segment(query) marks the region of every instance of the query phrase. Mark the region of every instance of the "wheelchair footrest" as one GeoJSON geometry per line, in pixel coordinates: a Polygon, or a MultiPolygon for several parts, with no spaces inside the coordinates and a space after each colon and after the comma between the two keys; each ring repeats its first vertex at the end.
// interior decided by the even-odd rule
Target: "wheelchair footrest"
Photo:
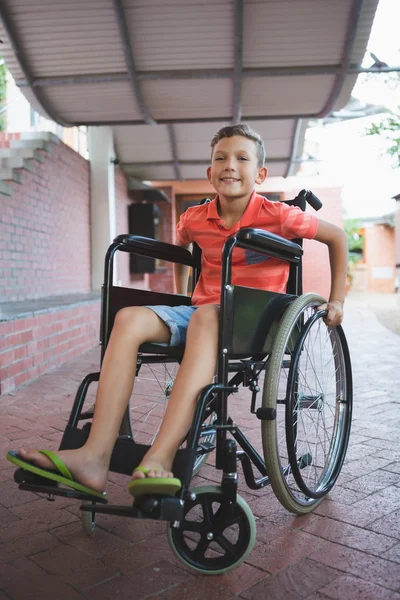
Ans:
{"type": "Polygon", "coordinates": [[[92,496],[72,489],[65,488],[61,488],[56,485],[44,485],[40,483],[19,483],[19,489],[32,492],[37,493],[45,494],[49,496],[48,500],[54,500],[53,496],[58,496],[93,502],[97,502],[106,504],[108,502],[106,498],[104,500],[99,497],[92,496]]]}
{"type": "Polygon", "coordinates": [[[136,501],[133,506],[111,505],[82,505],[80,509],[87,512],[109,514],[126,517],[142,519],[148,519],[168,521],[181,521],[183,518],[183,508],[184,504],[182,499],[174,497],[150,496],[143,496],[136,501]]]}
{"type": "Polygon", "coordinates": [[[19,467],[14,473],[14,480],[18,485],[19,489],[36,493],[46,494],[49,500],[54,500],[54,496],[58,496],[82,500],[95,501],[101,503],[107,503],[108,501],[106,497],[103,498],[85,493],[65,486],[61,486],[58,482],[49,479],[36,474],[31,473],[19,467]]]}
{"type": "Polygon", "coordinates": [[[216,448],[216,445],[210,442],[206,441],[198,444],[197,455],[198,456],[210,453],[211,452],[216,448]]]}

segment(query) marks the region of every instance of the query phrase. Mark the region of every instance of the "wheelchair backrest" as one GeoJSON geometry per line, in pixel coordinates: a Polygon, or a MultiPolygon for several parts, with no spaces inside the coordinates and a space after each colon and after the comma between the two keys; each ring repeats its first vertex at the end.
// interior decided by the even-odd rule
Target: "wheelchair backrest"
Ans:
{"type": "MultiPolygon", "coordinates": [[[[290,263],[289,275],[287,284],[286,293],[298,296],[303,293],[302,278],[302,264],[301,260],[298,264],[290,263]]],[[[194,242],[192,253],[197,265],[192,281],[192,293],[201,273],[201,248],[194,242]]],[[[305,211],[306,207],[306,197],[305,190],[303,190],[293,199],[283,201],[286,205],[299,207],[301,210],[305,211]]],[[[211,198],[204,198],[199,203],[199,205],[211,202],[211,198]]],[[[303,240],[300,238],[291,240],[301,246],[303,245],[303,240]]],[[[320,208],[315,205],[312,206],[317,210],[320,208]]]]}

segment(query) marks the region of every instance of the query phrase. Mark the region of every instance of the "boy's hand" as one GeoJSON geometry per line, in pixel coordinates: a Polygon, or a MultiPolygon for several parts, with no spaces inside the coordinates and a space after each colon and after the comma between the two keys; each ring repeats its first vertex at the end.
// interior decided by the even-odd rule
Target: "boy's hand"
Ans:
{"type": "Polygon", "coordinates": [[[324,319],[324,321],[327,325],[332,327],[341,324],[343,319],[343,303],[338,300],[333,300],[318,307],[319,310],[328,310],[328,314],[324,319]]]}

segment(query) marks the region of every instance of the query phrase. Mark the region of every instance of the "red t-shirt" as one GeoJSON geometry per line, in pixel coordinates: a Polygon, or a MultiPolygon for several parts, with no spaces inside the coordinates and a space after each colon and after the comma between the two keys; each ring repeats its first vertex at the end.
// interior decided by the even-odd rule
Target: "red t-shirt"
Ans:
{"type": "MultiPolygon", "coordinates": [[[[202,261],[201,274],[192,298],[192,305],[220,304],[221,269],[222,249],[227,238],[242,228],[249,227],[266,230],[287,239],[302,238],[313,238],[317,232],[318,220],[315,216],[281,202],[272,202],[254,192],[241,219],[231,229],[225,228],[225,222],[219,218],[217,207],[217,196],[209,203],[189,208],[180,218],[177,228],[177,240],[180,245],[186,246],[193,242],[197,243],[202,251],[202,261]]],[[[249,250],[235,248],[233,253],[232,268],[232,284],[285,293],[290,265],[285,261],[274,258],[249,250]]]]}

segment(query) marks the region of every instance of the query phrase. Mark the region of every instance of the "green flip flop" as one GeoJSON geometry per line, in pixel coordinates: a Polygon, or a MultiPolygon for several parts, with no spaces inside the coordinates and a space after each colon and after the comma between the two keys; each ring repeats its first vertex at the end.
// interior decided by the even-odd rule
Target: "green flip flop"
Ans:
{"type": "Polygon", "coordinates": [[[77,491],[106,501],[106,497],[105,493],[98,492],[79,483],[74,480],[72,475],[68,468],[60,458],[53,452],[49,450],[39,450],[37,451],[47,456],[53,463],[57,470],[57,472],[39,467],[34,464],[23,459],[14,451],[9,451],[6,456],[7,460],[28,472],[35,474],[71,488],[77,491]]]}
{"type": "MultiPolygon", "coordinates": [[[[129,493],[134,497],[138,497],[144,495],[149,494],[168,495],[173,496],[182,486],[181,481],[176,478],[158,477],[160,478],[150,478],[147,477],[131,480],[128,486],[129,493]]],[[[139,471],[143,473],[147,476],[150,470],[150,469],[140,466],[133,471],[139,471]]]]}

